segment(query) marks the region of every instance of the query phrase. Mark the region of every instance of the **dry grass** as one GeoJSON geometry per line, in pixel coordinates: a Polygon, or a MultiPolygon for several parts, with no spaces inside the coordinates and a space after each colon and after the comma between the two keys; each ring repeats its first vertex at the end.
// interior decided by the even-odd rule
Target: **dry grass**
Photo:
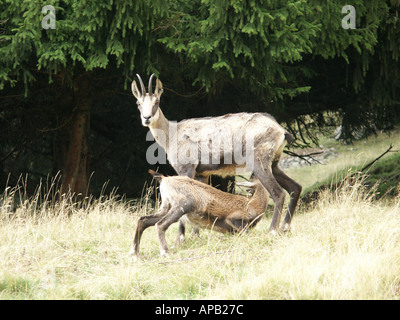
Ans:
{"type": "MultiPolygon", "coordinates": [[[[56,194],[57,182],[52,181],[43,186],[31,197],[26,197],[25,184],[22,179],[19,188],[7,188],[0,196],[0,299],[273,299],[400,299],[400,198],[374,200],[374,190],[366,190],[360,180],[344,184],[333,193],[325,192],[313,203],[301,205],[293,220],[292,233],[273,237],[267,235],[271,218],[270,213],[253,230],[240,236],[223,235],[204,230],[199,238],[189,235],[182,246],[173,248],[178,226],[172,226],[167,233],[167,240],[171,249],[170,260],[159,259],[157,235],[152,227],[145,231],[141,243],[141,262],[133,263],[128,255],[138,216],[153,213],[148,189],[137,202],[129,202],[116,196],[115,192],[97,199],[88,199],[76,206],[68,195],[59,201],[51,201],[56,194]],[[15,202],[20,204],[12,209],[15,202]]],[[[394,149],[400,149],[399,130],[390,137],[384,135],[349,146],[340,147],[341,156],[331,161],[328,165],[289,170],[289,174],[307,188],[339,171],[346,172],[349,165],[362,166],[378,156],[393,142],[394,149]]]]}
{"type": "Polygon", "coordinates": [[[400,222],[399,199],[390,205],[385,206],[372,200],[372,193],[364,191],[359,181],[353,185],[346,184],[334,194],[326,192],[316,204],[314,208],[296,217],[294,230],[291,235],[278,238],[268,249],[268,258],[254,264],[252,270],[248,271],[247,276],[232,282],[232,286],[217,292],[216,297],[226,294],[225,298],[244,299],[252,298],[257,299],[398,299],[400,295],[400,253],[398,249],[400,238],[400,222]]]}
{"type": "MultiPolygon", "coordinates": [[[[0,209],[0,299],[265,299],[398,299],[400,295],[400,253],[399,249],[400,231],[399,198],[386,202],[375,202],[371,196],[371,191],[364,190],[360,182],[346,184],[334,194],[326,193],[315,203],[307,207],[301,207],[293,222],[293,229],[291,234],[273,237],[267,235],[271,217],[264,218],[255,229],[241,236],[225,236],[209,231],[202,231],[200,239],[189,235],[187,242],[178,248],[172,248],[171,260],[163,260],[159,258],[157,237],[152,227],[144,233],[141,247],[142,261],[134,264],[128,255],[137,217],[149,211],[149,206],[145,198],[139,203],[130,203],[113,195],[105,196],[79,207],[67,199],[61,202],[39,201],[39,196],[26,199],[15,212],[9,212],[5,204],[12,202],[17,190],[8,189],[1,198],[3,205],[0,209]]],[[[167,232],[167,239],[171,247],[176,235],[176,226],[167,232]]]]}

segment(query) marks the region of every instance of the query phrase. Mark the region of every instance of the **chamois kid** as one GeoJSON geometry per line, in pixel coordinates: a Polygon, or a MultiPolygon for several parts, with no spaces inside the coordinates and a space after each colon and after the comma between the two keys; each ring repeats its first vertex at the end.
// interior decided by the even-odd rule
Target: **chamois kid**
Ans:
{"type": "Polygon", "coordinates": [[[193,225],[203,228],[209,228],[216,231],[224,233],[237,233],[249,227],[253,227],[258,223],[265,211],[268,203],[269,195],[267,191],[263,186],[258,179],[252,177],[252,181],[237,183],[237,184],[245,187],[254,189],[254,194],[249,198],[241,195],[231,194],[217,189],[199,181],[190,178],[185,176],[174,176],[166,177],[152,170],[149,170],[156,180],[160,181],[160,193],[162,201],[160,209],[157,213],[139,218],[130,254],[137,260],[139,249],[140,240],[144,230],[149,227],[155,225],[157,229],[161,256],[167,255],[168,251],[165,235],[166,231],[170,225],[178,221],[181,217],[185,216],[193,225]]]}

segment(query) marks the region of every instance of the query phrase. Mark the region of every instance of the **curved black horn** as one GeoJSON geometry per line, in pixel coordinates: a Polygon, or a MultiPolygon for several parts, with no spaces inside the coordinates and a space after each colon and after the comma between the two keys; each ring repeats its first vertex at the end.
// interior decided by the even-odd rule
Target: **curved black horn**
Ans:
{"type": "Polygon", "coordinates": [[[137,78],[138,77],[140,84],[143,97],[146,93],[146,91],[142,80],[140,76],[138,75],[140,74],[136,74],[137,78]]]}
{"type": "Polygon", "coordinates": [[[155,73],[153,73],[150,77],[148,86],[149,94],[150,96],[152,93],[152,80],[155,75],[155,73]]]}

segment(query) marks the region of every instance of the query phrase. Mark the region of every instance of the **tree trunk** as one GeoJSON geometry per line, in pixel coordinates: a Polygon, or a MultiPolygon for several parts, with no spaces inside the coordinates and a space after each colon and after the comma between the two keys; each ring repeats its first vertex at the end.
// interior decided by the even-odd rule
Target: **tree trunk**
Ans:
{"type": "Polygon", "coordinates": [[[88,139],[89,135],[89,131],[91,104],[92,98],[90,88],[90,78],[86,75],[81,75],[77,80],[77,84],[75,92],[76,102],[74,108],[69,132],[67,153],[64,161],[62,179],[61,193],[63,194],[69,192],[69,191],[76,196],[83,197],[87,196],[90,163],[88,139]]]}

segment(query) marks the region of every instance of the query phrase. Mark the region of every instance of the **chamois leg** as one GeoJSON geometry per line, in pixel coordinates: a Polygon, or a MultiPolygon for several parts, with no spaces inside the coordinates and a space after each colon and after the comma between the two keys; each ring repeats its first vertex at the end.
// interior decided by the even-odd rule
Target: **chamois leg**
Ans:
{"type": "MultiPolygon", "coordinates": [[[[194,179],[203,183],[208,184],[209,177],[207,176],[195,176],[195,178],[194,179]]],[[[200,237],[200,235],[199,228],[195,226],[193,226],[193,234],[198,237],[200,237]]],[[[179,220],[182,221],[182,220],[183,219],[179,220]]]]}
{"type": "Polygon", "coordinates": [[[184,224],[183,219],[180,219],[179,222],[178,235],[175,242],[177,245],[183,242],[184,242],[185,238],[185,222],[184,224]]]}
{"type": "MultiPolygon", "coordinates": [[[[180,176],[187,176],[191,178],[194,178],[199,181],[206,183],[207,179],[207,178],[199,176],[195,177],[195,168],[193,165],[189,165],[181,168],[178,169],[180,170],[176,170],[180,176]]],[[[183,219],[182,218],[179,222],[178,235],[175,242],[177,245],[185,241],[185,220],[183,219]]],[[[199,228],[194,226],[193,229],[193,234],[199,236],[199,228]]]]}
{"type": "Polygon", "coordinates": [[[272,221],[270,226],[269,233],[276,234],[279,226],[281,216],[285,198],[285,194],[282,188],[275,178],[271,170],[271,163],[268,158],[267,161],[262,161],[260,157],[257,157],[254,162],[253,173],[260,181],[269,193],[274,203],[274,211],[272,221]]]}
{"type": "Polygon", "coordinates": [[[165,233],[169,226],[174,223],[178,221],[186,212],[182,206],[173,206],[166,216],[165,216],[160,220],[156,223],[156,229],[158,234],[160,250],[160,253],[162,257],[166,255],[168,252],[168,248],[167,243],[165,237],[165,233]]]}
{"type": "Polygon", "coordinates": [[[290,200],[283,224],[282,223],[281,231],[290,231],[290,227],[291,221],[299,199],[302,190],[302,186],[289,177],[280,169],[278,165],[278,161],[272,163],[272,171],[274,176],[280,185],[288,192],[290,196],[290,200]]]}
{"type": "Polygon", "coordinates": [[[165,207],[161,207],[161,208],[156,214],[140,217],[138,221],[131,249],[129,253],[133,258],[136,262],[139,252],[139,248],[141,237],[145,229],[146,229],[151,226],[153,226],[165,216],[168,212],[168,208],[166,205],[165,207]]]}

